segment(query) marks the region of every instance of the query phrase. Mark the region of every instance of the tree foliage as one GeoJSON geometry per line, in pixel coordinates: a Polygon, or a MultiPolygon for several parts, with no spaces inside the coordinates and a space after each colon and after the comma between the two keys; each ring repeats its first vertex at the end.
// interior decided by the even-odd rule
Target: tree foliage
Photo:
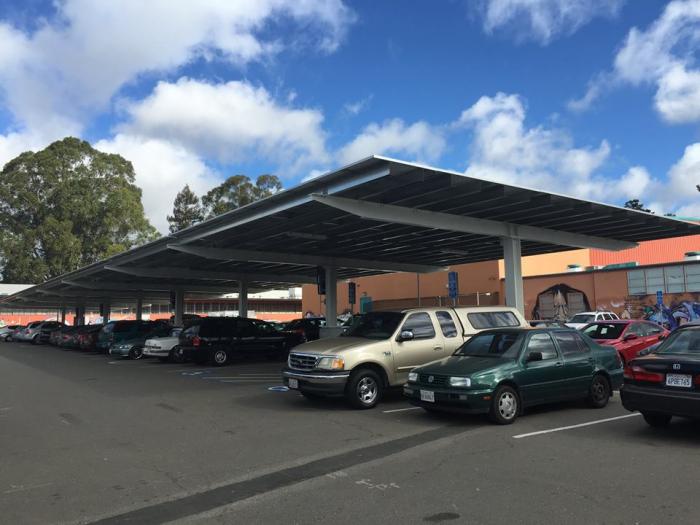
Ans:
{"type": "Polygon", "coordinates": [[[190,189],[189,185],[186,185],[177,195],[174,201],[173,215],[167,217],[170,233],[174,233],[204,220],[204,211],[196,194],[190,189]]]}
{"type": "Polygon", "coordinates": [[[202,197],[202,202],[207,218],[210,218],[251,203],[276,193],[282,189],[282,184],[277,176],[264,174],[257,177],[255,184],[246,175],[235,175],[230,177],[202,197]]]}
{"type": "Polygon", "coordinates": [[[3,281],[37,283],[126,250],[157,237],[157,232],[146,219],[141,199],[141,191],[134,183],[134,171],[131,163],[118,155],[99,152],[84,141],[70,137],[53,143],[41,151],[23,153],[5,165],[0,175],[0,265],[3,281]]]}
{"type": "Polygon", "coordinates": [[[649,213],[653,213],[650,209],[646,208],[642,202],[641,203],[639,199],[634,199],[626,201],[623,207],[627,208],[642,211],[649,213]]]}

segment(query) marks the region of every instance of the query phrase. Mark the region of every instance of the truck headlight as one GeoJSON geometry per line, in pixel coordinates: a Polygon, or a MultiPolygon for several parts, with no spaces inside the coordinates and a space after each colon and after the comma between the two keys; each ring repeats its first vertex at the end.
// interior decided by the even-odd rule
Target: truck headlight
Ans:
{"type": "Polygon", "coordinates": [[[470,387],[471,385],[471,379],[468,377],[450,377],[449,380],[449,384],[450,386],[459,387],[470,387]]]}
{"type": "Polygon", "coordinates": [[[416,372],[409,372],[408,377],[408,381],[411,382],[417,382],[418,380],[418,373],[416,372]]]}
{"type": "Polygon", "coordinates": [[[333,370],[344,370],[344,360],[339,357],[323,357],[319,359],[316,365],[316,369],[333,370]]]}

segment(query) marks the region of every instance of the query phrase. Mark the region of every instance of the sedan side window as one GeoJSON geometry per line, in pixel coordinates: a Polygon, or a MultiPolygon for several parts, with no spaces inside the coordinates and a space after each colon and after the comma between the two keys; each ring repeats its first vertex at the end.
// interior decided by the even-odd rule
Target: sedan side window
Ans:
{"type": "Polygon", "coordinates": [[[529,340],[526,352],[526,356],[533,352],[540,352],[542,355],[542,360],[554,359],[557,358],[557,352],[553,341],[551,337],[548,333],[540,333],[538,334],[533,334],[529,340]]]}
{"type": "Polygon", "coordinates": [[[410,314],[400,331],[410,331],[413,333],[414,339],[427,339],[434,338],[436,334],[433,323],[429,315],[424,312],[410,314]]]}
{"type": "Polygon", "coordinates": [[[447,338],[452,338],[456,337],[458,332],[453,319],[449,312],[445,311],[437,311],[436,316],[439,322],[443,335],[447,338]]]}
{"type": "Polygon", "coordinates": [[[559,348],[564,355],[571,355],[582,354],[584,350],[580,342],[576,339],[577,334],[570,332],[555,332],[554,336],[557,341],[559,348]]]}
{"type": "Polygon", "coordinates": [[[662,331],[661,327],[658,325],[650,323],[644,323],[643,327],[644,326],[648,335],[650,336],[660,334],[662,331]]]}
{"type": "Polygon", "coordinates": [[[639,323],[633,323],[628,329],[625,335],[629,335],[631,334],[639,336],[637,337],[642,337],[646,336],[646,331],[643,325],[639,323]]]}

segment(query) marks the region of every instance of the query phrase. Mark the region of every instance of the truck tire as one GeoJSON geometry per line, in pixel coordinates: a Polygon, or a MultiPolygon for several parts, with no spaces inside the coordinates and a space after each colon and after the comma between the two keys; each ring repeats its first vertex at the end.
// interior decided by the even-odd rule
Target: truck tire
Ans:
{"type": "Polygon", "coordinates": [[[345,397],[353,407],[360,409],[370,409],[375,407],[381,398],[383,393],[383,381],[379,374],[373,370],[368,368],[361,368],[352,372],[345,390],[345,397]]]}

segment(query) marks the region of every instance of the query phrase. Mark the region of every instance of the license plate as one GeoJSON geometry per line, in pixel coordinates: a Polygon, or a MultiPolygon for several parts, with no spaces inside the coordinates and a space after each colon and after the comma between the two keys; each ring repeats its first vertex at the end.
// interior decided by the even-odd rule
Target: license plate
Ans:
{"type": "Polygon", "coordinates": [[[667,374],[666,379],[666,385],[668,386],[688,388],[692,387],[692,376],[683,374],[667,374]]]}
{"type": "Polygon", "coordinates": [[[298,389],[298,381],[299,380],[290,378],[288,381],[288,387],[291,389],[298,389]]]}
{"type": "Polygon", "coordinates": [[[430,402],[435,402],[434,393],[433,391],[420,390],[420,395],[421,401],[430,402]]]}

